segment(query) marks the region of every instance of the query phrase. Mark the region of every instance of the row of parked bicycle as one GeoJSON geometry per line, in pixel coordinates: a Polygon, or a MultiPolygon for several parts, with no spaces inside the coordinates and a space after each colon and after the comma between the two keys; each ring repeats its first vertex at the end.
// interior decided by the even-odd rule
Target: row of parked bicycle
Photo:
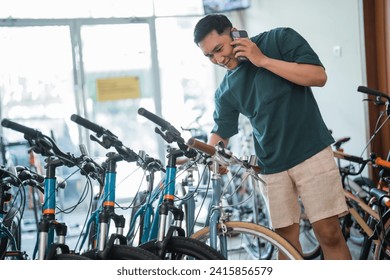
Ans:
{"type": "MultiPolygon", "coordinates": [[[[321,257],[321,251],[302,207],[301,236],[304,250],[301,254],[288,242],[272,230],[266,204],[259,188],[258,168],[255,157],[248,154],[240,158],[222,144],[211,146],[194,137],[185,140],[179,131],[167,121],[141,107],[137,113],[157,125],[156,131],[170,146],[167,150],[166,163],[150,156],[144,151],[135,152],[108,129],[78,115],[72,115],[70,120],[92,132],[90,139],[108,150],[104,162],[99,164],[81,146],[79,156],[61,150],[53,139],[34,128],[25,126],[8,119],[2,119],[1,126],[20,132],[28,142],[32,151],[45,159],[45,175],[27,166],[1,166],[0,171],[0,249],[1,259],[78,259],[82,260],[121,259],[147,260],[160,259],[208,259],[212,260],[229,259],[277,259],[279,253],[290,259],[313,259],[321,257]],[[101,187],[91,202],[88,220],[80,233],[81,241],[77,248],[71,250],[67,243],[67,224],[57,220],[57,193],[60,183],[57,179],[58,167],[78,168],[88,184],[96,183],[101,187]],[[116,211],[117,164],[122,161],[135,164],[145,173],[147,189],[135,194],[128,220],[116,211]],[[21,221],[26,204],[26,188],[32,188],[42,193],[41,211],[38,226],[36,245],[33,256],[29,256],[22,250],[21,221]],[[228,166],[230,171],[226,176],[219,173],[221,165],[228,166]],[[198,218],[200,211],[204,211],[206,218],[200,222],[198,218]],[[155,182],[157,172],[162,175],[159,181],[155,182]],[[179,182],[178,176],[185,178],[179,182]]],[[[345,154],[340,147],[348,138],[335,142],[335,157],[352,164],[340,167],[346,199],[350,208],[350,214],[343,218],[340,224],[346,237],[361,247],[360,259],[389,259],[390,224],[389,195],[390,162],[372,154],[368,159],[345,154]],[[360,176],[367,164],[380,169],[380,184],[375,185],[367,178],[360,176]]],[[[374,95],[379,100],[386,99],[387,120],[389,116],[389,96],[365,87],[359,87],[360,91],[374,95]]]]}

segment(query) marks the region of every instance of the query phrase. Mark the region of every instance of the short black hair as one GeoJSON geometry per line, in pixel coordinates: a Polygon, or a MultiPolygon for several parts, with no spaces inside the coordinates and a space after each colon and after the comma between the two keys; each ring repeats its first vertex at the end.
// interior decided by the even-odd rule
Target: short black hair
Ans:
{"type": "Polygon", "coordinates": [[[200,20],[199,20],[194,29],[194,42],[198,45],[200,41],[204,39],[205,36],[211,32],[211,31],[216,30],[218,34],[222,34],[223,33],[228,29],[230,30],[233,26],[231,22],[225,15],[219,14],[211,14],[204,17],[200,20]]]}

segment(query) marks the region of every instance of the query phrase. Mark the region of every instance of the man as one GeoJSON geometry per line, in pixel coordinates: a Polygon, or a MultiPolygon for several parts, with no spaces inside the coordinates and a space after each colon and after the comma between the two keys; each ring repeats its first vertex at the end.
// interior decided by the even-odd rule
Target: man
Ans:
{"type": "Polygon", "coordinates": [[[214,14],[205,16],[194,27],[194,41],[205,55],[213,63],[226,68],[227,72],[215,94],[214,126],[208,143],[214,145],[222,140],[226,146],[230,138],[238,132],[238,122],[239,114],[245,115],[252,123],[255,148],[261,170],[260,176],[267,184],[261,187],[269,203],[272,225],[276,232],[284,237],[298,249],[302,251],[299,239],[300,198],[322,249],[325,259],[352,259],[341,230],[338,217],[348,212],[343,192],[339,172],[330,146],[334,141],[322,118],[310,87],[314,86],[323,87],[328,79],[325,70],[317,55],[304,38],[291,28],[277,28],[250,38],[232,39],[231,32],[236,29],[225,15],[214,14]],[[244,62],[237,57],[245,57],[244,62]]]}

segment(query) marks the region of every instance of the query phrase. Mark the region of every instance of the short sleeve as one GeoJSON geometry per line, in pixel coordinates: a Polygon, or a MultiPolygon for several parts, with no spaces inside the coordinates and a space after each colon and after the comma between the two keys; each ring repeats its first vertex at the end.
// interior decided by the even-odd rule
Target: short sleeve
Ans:
{"type": "Polygon", "coordinates": [[[215,124],[211,132],[218,134],[221,138],[227,139],[238,133],[238,125],[239,111],[232,106],[231,102],[222,96],[221,97],[221,92],[217,90],[215,98],[215,109],[213,115],[214,120],[215,124]]]}
{"type": "Polygon", "coordinates": [[[279,47],[283,56],[286,61],[309,64],[319,65],[324,67],[320,60],[318,56],[305,39],[297,32],[291,28],[280,28],[279,31],[279,43],[280,41],[279,47]]]}

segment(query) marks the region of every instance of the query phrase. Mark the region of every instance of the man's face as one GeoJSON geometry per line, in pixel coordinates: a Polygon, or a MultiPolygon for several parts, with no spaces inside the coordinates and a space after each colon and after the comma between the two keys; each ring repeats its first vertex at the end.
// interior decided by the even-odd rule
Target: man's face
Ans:
{"type": "Polygon", "coordinates": [[[229,70],[235,69],[238,65],[240,61],[234,57],[233,50],[233,46],[231,45],[232,39],[229,32],[226,32],[219,35],[214,29],[213,31],[206,35],[204,39],[199,42],[199,46],[205,56],[209,58],[211,62],[225,68],[229,70]]]}

